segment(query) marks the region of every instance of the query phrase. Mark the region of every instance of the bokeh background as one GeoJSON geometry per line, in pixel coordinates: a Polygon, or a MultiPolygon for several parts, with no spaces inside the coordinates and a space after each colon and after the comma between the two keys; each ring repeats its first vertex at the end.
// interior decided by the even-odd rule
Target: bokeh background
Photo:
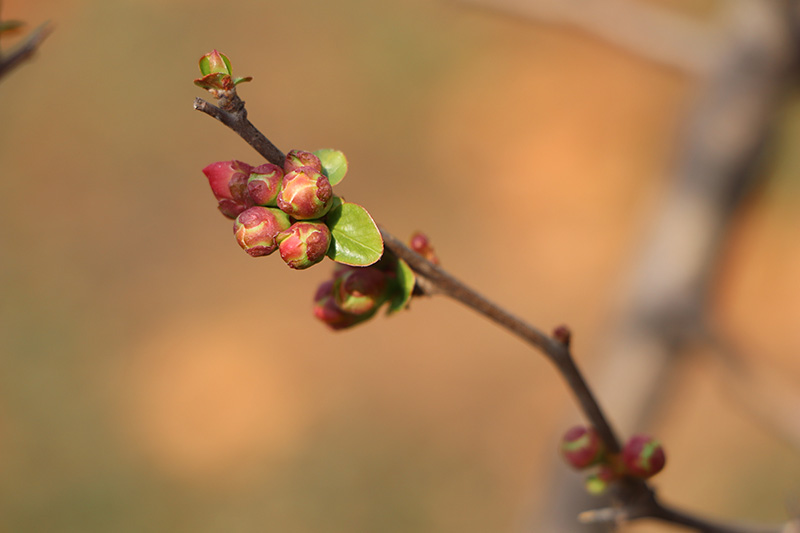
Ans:
{"type": "MultiPolygon", "coordinates": [[[[237,74],[255,77],[240,89],[253,121],[282,149],[336,147],[349,155],[350,173],[337,192],[368,207],[373,216],[399,237],[424,228],[448,270],[546,331],[562,322],[572,325],[579,361],[592,368],[608,325],[607,318],[664,183],[691,80],[579,33],[431,0],[360,1],[4,0],[1,15],[37,24],[50,19],[56,28],[35,58],[0,82],[0,532],[508,532],[544,513],[558,436],[578,413],[561,381],[543,358],[470,311],[443,299],[414,300],[411,311],[334,335],[309,315],[314,287],[330,274],[330,263],[298,274],[273,257],[255,260],[240,251],[199,170],[212,161],[235,158],[258,164],[259,157],[230,131],[192,108],[198,57],[216,47],[230,56],[237,74]]],[[[767,431],[729,396],[706,360],[688,358],[655,427],[668,448],[670,466],[656,481],[667,499],[704,513],[766,521],[781,521],[800,495],[800,461],[797,452],[767,431]]],[[[789,103],[769,179],[748,204],[726,249],[725,272],[715,296],[715,315],[756,360],[800,382],[800,180],[796,146],[800,137],[800,107],[789,103]]],[[[715,5],[709,0],[661,2],[690,16],[707,17],[715,5]]],[[[661,531],[666,528],[644,524],[630,530],[661,531]]]]}

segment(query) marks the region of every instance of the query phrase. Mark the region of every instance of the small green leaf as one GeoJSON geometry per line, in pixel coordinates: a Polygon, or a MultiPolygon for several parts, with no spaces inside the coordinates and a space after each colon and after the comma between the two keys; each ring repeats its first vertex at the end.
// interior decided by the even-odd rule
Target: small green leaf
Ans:
{"type": "Polygon", "coordinates": [[[388,315],[406,308],[412,296],[416,280],[415,275],[412,270],[404,260],[398,258],[396,271],[397,277],[397,291],[390,301],[387,311],[388,315]]]}
{"type": "Polygon", "coordinates": [[[321,149],[313,152],[321,161],[323,174],[327,177],[332,186],[342,181],[346,174],[348,169],[348,164],[345,155],[340,151],[332,149],[321,149]]]}
{"type": "Polygon", "coordinates": [[[380,232],[368,212],[360,205],[343,201],[335,196],[333,205],[326,217],[326,223],[331,231],[332,241],[327,255],[336,262],[353,266],[366,266],[374,263],[379,260],[383,253],[383,242],[380,232]]]}

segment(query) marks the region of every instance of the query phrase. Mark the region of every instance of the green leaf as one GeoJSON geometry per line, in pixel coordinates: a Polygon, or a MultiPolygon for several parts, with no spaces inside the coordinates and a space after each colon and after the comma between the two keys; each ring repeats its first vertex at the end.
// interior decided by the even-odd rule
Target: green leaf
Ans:
{"type": "Polygon", "coordinates": [[[360,205],[343,201],[335,196],[333,205],[326,217],[326,223],[332,233],[332,242],[327,254],[333,260],[340,263],[353,266],[366,266],[374,263],[379,260],[383,253],[383,241],[379,230],[368,212],[360,205]]]}
{"type": "Polygon", "coordinates": [[[412,270],[404,260],[398,258],[396,271],[398,288],[396,293],[389,302],[389,306],[387,310],[388,315],[406,308],[412,296],[416,280],[415,275],[412,270]]]}
{"type": "Polygon", "coordinates": [[[342,181],[346,174],[348,169],[348,164],[345,155],[340,151],[332,149],[321,149],[313,152],[321,161],[323,174],[327,176],[329,181],[332,186],[342,181]]]}

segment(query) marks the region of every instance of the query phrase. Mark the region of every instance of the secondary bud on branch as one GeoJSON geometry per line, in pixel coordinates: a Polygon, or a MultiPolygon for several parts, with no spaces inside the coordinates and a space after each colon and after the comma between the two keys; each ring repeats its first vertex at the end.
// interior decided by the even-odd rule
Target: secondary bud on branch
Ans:
{"type": "Polygon", "coordinates": [[[281,257],[292,269],[303,269],[308,268],[323,260],[331,243],[331,233],[328,227],[322,222],[296,222],[287,230],[280,233],[277,237],[281,257]]]}
{"type": "Polygon", "coordinates": [[[334,288],[334,296],[338,307],[348,313],[359,315],[370,313],[379,307],[387,298],[388,279],[387,274],[373,267],[353,267],[336,277],[334,288]]]}
{"type": "Polygon", "coordinates": [[[277,197],[281,189],[281,185],[284,174],[281,168],[275,164],[266,163],[252,169],[247,182],[247,190],[255,205],[277,207],[277,197]]]}
{"type": "Polygon", "coordinates": [[[276,240],[277,235],[291,226],[288,216],[278,209],[255,206],[241,212],[234,222],[234,232],[238,243],[248,254],[254,257],[268,255],[275,251],[278,246],[276,240]]]}
{"type": "Polygon", "coordinates": [[[591,427],[575,426],[568,430],[562,438],[560,447],[561,453],[564,458],[569,465],[576,469],[581,470],[598,463],[604,458],[604,447],[600,438],[595,429],[591,427]]]}
{"type": "Polygon", "coordinates": [[[569,348],[571,341],[571,330],[566,325],[562,325],[557,327],[553,331],[553,338],[562,344],[566,347],[569,348]]]}
{"type": "Polygon", "coordinates": [[[310,152],[299,150],[291,150],[286,156],[284,167],[285,174],[304,167],[310,167],[320,173],[322,172],[322,167],[320,159],[314,154],[310,152]]]}
{"type": "Polygon", "coordinates": [[[625,445],[622,452],[622,461],[625,467],[626,473],[632,476],[643,478],[648,478],[656,474],[662,470],[665,465],[666,457],[662,446],[659,441],[648,435],[641,434],[631,437],[625,445]]]}
{"type": "Polygon", "coordinates": [[[315,169],[308,167],[304,167],[286,173],[282,182],[282,189],[277,198],[277,204],[280,209],[294,218],[300,220],[316,219],[325,215],[331,207],[333,197],[332,188],[327,178],[315,169]]]}
{"type": "Polygon", "coordinates": [[[240,161],[233,160],[213,163],[205,167],[203,171],[207,178],[213,194],[218,201],[220,211],[229,218],[234,218],[246,209],[254,204],[247,191],[247,179],[253,167],[240,161]]]}
{"type": "Polygon", "coordinates": [[[441,264],[427,236],[423,233],[418,231],[413,234],[410,240],[410,247],[412,250],[426,258],[427,260],[436,265],[441,264]]]}
{"type": "Polygon", "coordinates": [[[332,329],[337,330],[348,328],[364,321],[370,318],[371,314],[359,315],[354,315],[343,311],[337,306],[333,293],[335,280],[328,280],[319,286],[314,298],[313,315],[332,329]]]}

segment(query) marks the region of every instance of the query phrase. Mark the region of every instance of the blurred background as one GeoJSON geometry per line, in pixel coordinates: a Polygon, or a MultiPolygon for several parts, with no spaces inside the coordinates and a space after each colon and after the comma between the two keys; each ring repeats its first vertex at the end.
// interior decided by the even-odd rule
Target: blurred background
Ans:
{"type": "MultiPolygon", "coordinates": [[[[649,62],[584,32],[436,0],[358,1],[3,0],[2,16],[36,25],[50,19],[55,30],[32,59],[0,82],[0,531],[117,532],[517,532],[547,514],[558,438],[580,416],[564,384],[544,358],[472,312],[440,297],[413,301],[410,311],[335,334],[309,314],[314,287],[331,273],[330,262],[299,274],[274,257],[254,259],[240,251],[200,169],[214,161],[235,158],[258,165],[259,156],[224,126],[192,109],[198,58],[215,47],[232,58],[235,74],[255,77],[240,90],[252,121],[283,150],[334,147],[347,153],[351,170],[337,193],[368,207],[374,218],[402,239],[421,229],[429,235],[446,269],[545,331],[564,322],[572,327],[579,364],[598,369],[609,322],[663,190],[694,83],[691,76],[649,62]]],[[[670,464],[655,482],[664,498],[705,514],[769,522],[782,520],[799,505],[800,458],[794,449],[736,402],[707,358],[684,358],[650,429],[666,444],[670,464]]],[[[767,176],[740,212],[722,250],[721,273],[714,283],[712,313],[753,361],[800,383],[800,180],[796,146],[800,137],[800,105],[791,95],[781,113],[767,176]]],[[[658,3],[688,18],[711,19],[718,5],[710,0],[673,0],[658,3]]],[[[663,525],[640,524],[629,531],[664,531],[663,525]]],[[[6,49],[25,34],[1,41],[6,49]]]]}

